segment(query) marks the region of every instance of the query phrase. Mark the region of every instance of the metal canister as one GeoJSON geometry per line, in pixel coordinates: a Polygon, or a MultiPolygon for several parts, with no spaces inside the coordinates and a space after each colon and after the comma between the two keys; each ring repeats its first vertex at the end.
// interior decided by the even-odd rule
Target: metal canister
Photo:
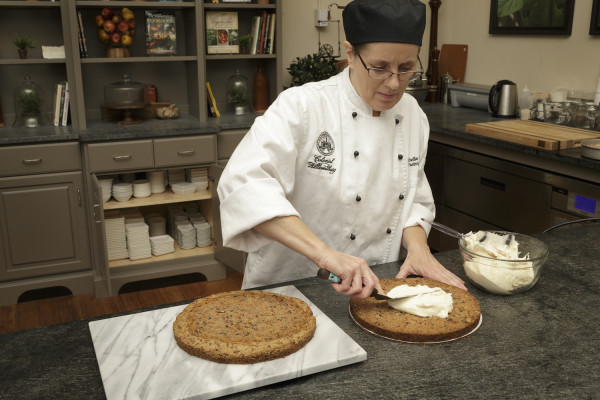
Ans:
{"type": "Polygon", "coordinates": [[[440,99],[441,103],[446,104],[450,103],[449,85],[453,83],[453,79],[451,75],[447,72],[440,77],[440,99]]]}

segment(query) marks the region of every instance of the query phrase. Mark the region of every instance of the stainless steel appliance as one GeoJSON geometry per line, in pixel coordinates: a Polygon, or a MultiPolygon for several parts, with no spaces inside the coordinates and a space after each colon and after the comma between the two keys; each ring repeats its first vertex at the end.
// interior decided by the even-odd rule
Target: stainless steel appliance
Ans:
{"type": "Polygon", "coordinates": [[[514,82],[507,80],[501,80],[492,86],[489,95],[489,112],[496,117],[516,117],[518,101],[517,86],[514,82]]]}

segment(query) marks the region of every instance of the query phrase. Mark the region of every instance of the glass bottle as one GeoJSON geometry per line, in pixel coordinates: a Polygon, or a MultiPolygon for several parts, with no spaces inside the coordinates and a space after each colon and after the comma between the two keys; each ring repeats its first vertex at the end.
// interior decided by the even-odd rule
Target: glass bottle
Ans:
{"type": "Polygon", "coordinates": [[[37,82],[32,81],[30,77],[26,76],[21,84],[14,89],[15,118],[14,127],[21,127],[34,128],[43,124],[42,116],[42,112],[44,105],[44,95],[43,90],[37,82]]]}
{"type": "Polygon", "coordinates": [[[243,115],[249,111],[249,88],[248,79],[236,69],[235,73],[228,79],[227,86],[227,98],[228,110],[233,111],[235,115],[243,115]]]}

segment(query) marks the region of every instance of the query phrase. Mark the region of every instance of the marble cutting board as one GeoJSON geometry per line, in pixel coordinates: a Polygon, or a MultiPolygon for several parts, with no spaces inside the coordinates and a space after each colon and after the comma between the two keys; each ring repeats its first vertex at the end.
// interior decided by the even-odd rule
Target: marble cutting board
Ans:
{"type": "Polygon", "coordinates": [[[293,286],[284,286],[270,291],[302,299],[310,306],[317,321],[317,327],[313,339],[301,350],[284,358],[250,365],[219,364],[189,355],[178,347],[172,334],[172,324],[178,314],[186,305],[177,306],[90,322],[89,327],[107,399],[210,399],[339,367],[366,360],[367,352],[353,340],[299,291],[293,286]]]}

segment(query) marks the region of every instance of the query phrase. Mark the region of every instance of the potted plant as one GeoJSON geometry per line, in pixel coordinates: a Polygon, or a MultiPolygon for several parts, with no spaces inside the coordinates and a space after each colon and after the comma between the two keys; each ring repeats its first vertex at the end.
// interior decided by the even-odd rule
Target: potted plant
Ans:
{"type": "Polygon", "coordinates": [[[14,96],[15,103],[17,114],[14,126],[24,126],[30,128],[34,128],[40,125],[42,121],[40,118],[42,114],[43,102],[44,97],[42,88],[37,83],[33,81],[27,76],[21,84],[15,89],[14,96]]]}
{"type": "Polygon", "coordinates": [[[302,58],[298,57],[290,65],[287,69],[292,77],[291,86],[299,86],[305,83],[319,81],[330,77],[339,73],[341,69],[340,64],[332,54],[332,48],[326,46],[322,46],[318,53],[310,54],[302,58]]]}
{"type": "Polygon", "coordinates": [[[249,97],[247,89],[242,87],[233,87],[228,89],[227,96],[228,104],[230,104],[234,110],[235,115],[241,115],[246,113],[249,102],[249,97]]]}
{"type": "Polygon", "coordinates": [[[247,34],[239,37],[239,41],[240,51],[241,54],[247,54],[249,51],[249,47],[251,39],[251,35],[247,34]]]}
{"type": "Polygon", "coordinates": [[[31,48],[35,48],[36,47],[34,43],[30,38],[29,35],[25,36],[21,36],[17,34],[16,33],[13,43],[18,49],[19,55],[21,59],[26,59],[27,57],[27,50],[31,48]]]}

